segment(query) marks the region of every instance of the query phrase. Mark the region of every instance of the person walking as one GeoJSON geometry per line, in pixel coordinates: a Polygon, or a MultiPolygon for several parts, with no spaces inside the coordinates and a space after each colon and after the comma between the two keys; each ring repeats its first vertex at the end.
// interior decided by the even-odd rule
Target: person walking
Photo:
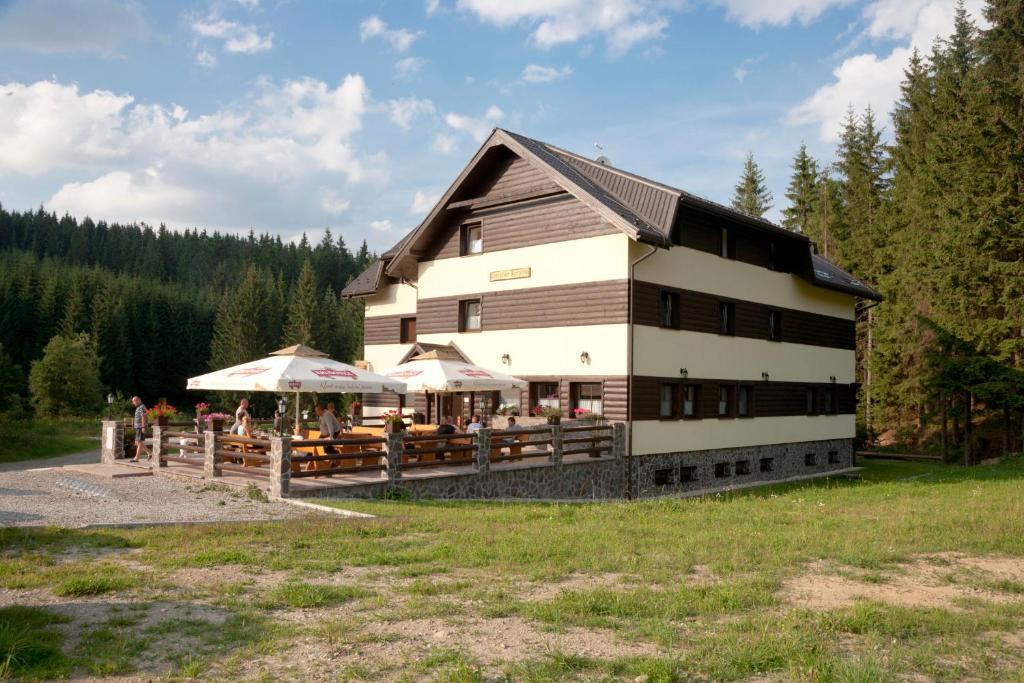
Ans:
{"type": "Polygon", "coordinates": [[[135,454],[131,461],[139,463],[141,454],[144,450],[148,459],[152,459],[152,455],[145,443],[145,432],[147,425],[147,409],[140,397],[136,395],[132,397],[131,401],[135,409],[133,419],[133,426],[135,433],[135,454]]]}

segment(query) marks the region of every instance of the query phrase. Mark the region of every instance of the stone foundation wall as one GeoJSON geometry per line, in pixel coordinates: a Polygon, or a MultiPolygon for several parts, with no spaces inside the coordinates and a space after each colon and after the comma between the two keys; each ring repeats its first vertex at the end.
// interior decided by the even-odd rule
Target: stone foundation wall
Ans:
{"type": "Polygon", "coordinates": [[[784,480],[795,477],[820,475],[853,467],[853,443],[851,439],[830,440],[789,443],[730,449],[719,449],[647,455],[631,457],[627,466],[628,491],[633,498],[675,495],[686,492],[723,490],[731,487],[784,480]],[[767,460],[768,469],[763,469],[762,460],[767,460]]]}
{"type": "MultiPolygon", "coordinates": [[[[622,459],[602,458],[593,461],[558,465],[549,463],[525,467],[439,477],[402,477],[396,483],[396,488],[405,492],[414,499],[428,498],[443,499],[542,499],[575,500],[621,499],[623,495],[624,468],[622,459]]],[[[297,492],[294,488],[290,497],[308,496],[313,497],[368,498],[381,497],[387,491],[387,484],[382,482],[378,484],[297,492]]]]}

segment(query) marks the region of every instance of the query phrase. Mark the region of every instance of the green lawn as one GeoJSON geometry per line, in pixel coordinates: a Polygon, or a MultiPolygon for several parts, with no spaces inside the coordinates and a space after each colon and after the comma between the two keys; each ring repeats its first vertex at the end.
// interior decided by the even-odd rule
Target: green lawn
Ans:
{"type": "Polygon", "coordinates": [[[25,614],[0,612],[0,667],[5,623],[26,620],[35,628],[66,634],[65,649],[31,663],[6,665],[13,674],[143,673],[184,677],[292,679],[317,678],[471,681],[646,680],[870,681],[889,680],[1024,680],[1024,459],[1017,457],[997,466],[969,469],[938,464],[868,461],[861,482],[828,480],[703,498],[572,505],[416,502],[344,502],[342,506],[379,515],[377,519],[312,518],[291,522],[122,530],[0,530],[0,587],[15,590],[44,589],[66,603],[25,614]],[[792,587],[825,585],[815,604],[792,587]],[[111,652],[109,639],[124,645],[111,652]]]}
{"type": "Polygon", "coordinates": [[[70,418],[66,419],[35,418],[24,420],[0,420],[0,463],[51,457],[100,448],[100,421],[96,419],[70,418]]]}

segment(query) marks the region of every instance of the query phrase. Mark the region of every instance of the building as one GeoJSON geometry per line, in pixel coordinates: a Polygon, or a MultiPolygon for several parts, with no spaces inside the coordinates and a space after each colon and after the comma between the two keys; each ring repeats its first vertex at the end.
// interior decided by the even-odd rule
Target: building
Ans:
{"type": "MultiPolygon", "coordinates": [[[[442,414],[495,411],[501,405],[518,407],[524,415],[537,405],[558,407],[567,419],[579,408],[628,424],[627,469],[633,494],[707,488],[817,474],[852,466],[855,425],[855,315],[859,300],[880,300],[879,294],[815,253],[807,237],[682,191],[508,131],[496,128],[420,225],[345,288],[344,295],[365,300],[365,362],[379,371],[426,350],[449,354],[529,380],[529,390],[509,395],[443,397],[442,414]]],[[[394,397],[365,396],[364,412],[370,416],[395,407],[394,397]]],[[[437,402],[411,396],[409,406],[437,418],[437,402]]]]}

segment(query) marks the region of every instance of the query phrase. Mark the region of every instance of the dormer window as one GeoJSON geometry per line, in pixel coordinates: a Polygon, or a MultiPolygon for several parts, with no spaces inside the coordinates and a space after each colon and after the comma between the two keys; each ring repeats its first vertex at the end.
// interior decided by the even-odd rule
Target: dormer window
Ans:
{"type": "Polygon", "coordinates": [[[483,249],[482,234],[482,227],[480,223],[472,223],[461,226],[461,241],[460,254],[462,256],[482,253],[483,249]]]}

